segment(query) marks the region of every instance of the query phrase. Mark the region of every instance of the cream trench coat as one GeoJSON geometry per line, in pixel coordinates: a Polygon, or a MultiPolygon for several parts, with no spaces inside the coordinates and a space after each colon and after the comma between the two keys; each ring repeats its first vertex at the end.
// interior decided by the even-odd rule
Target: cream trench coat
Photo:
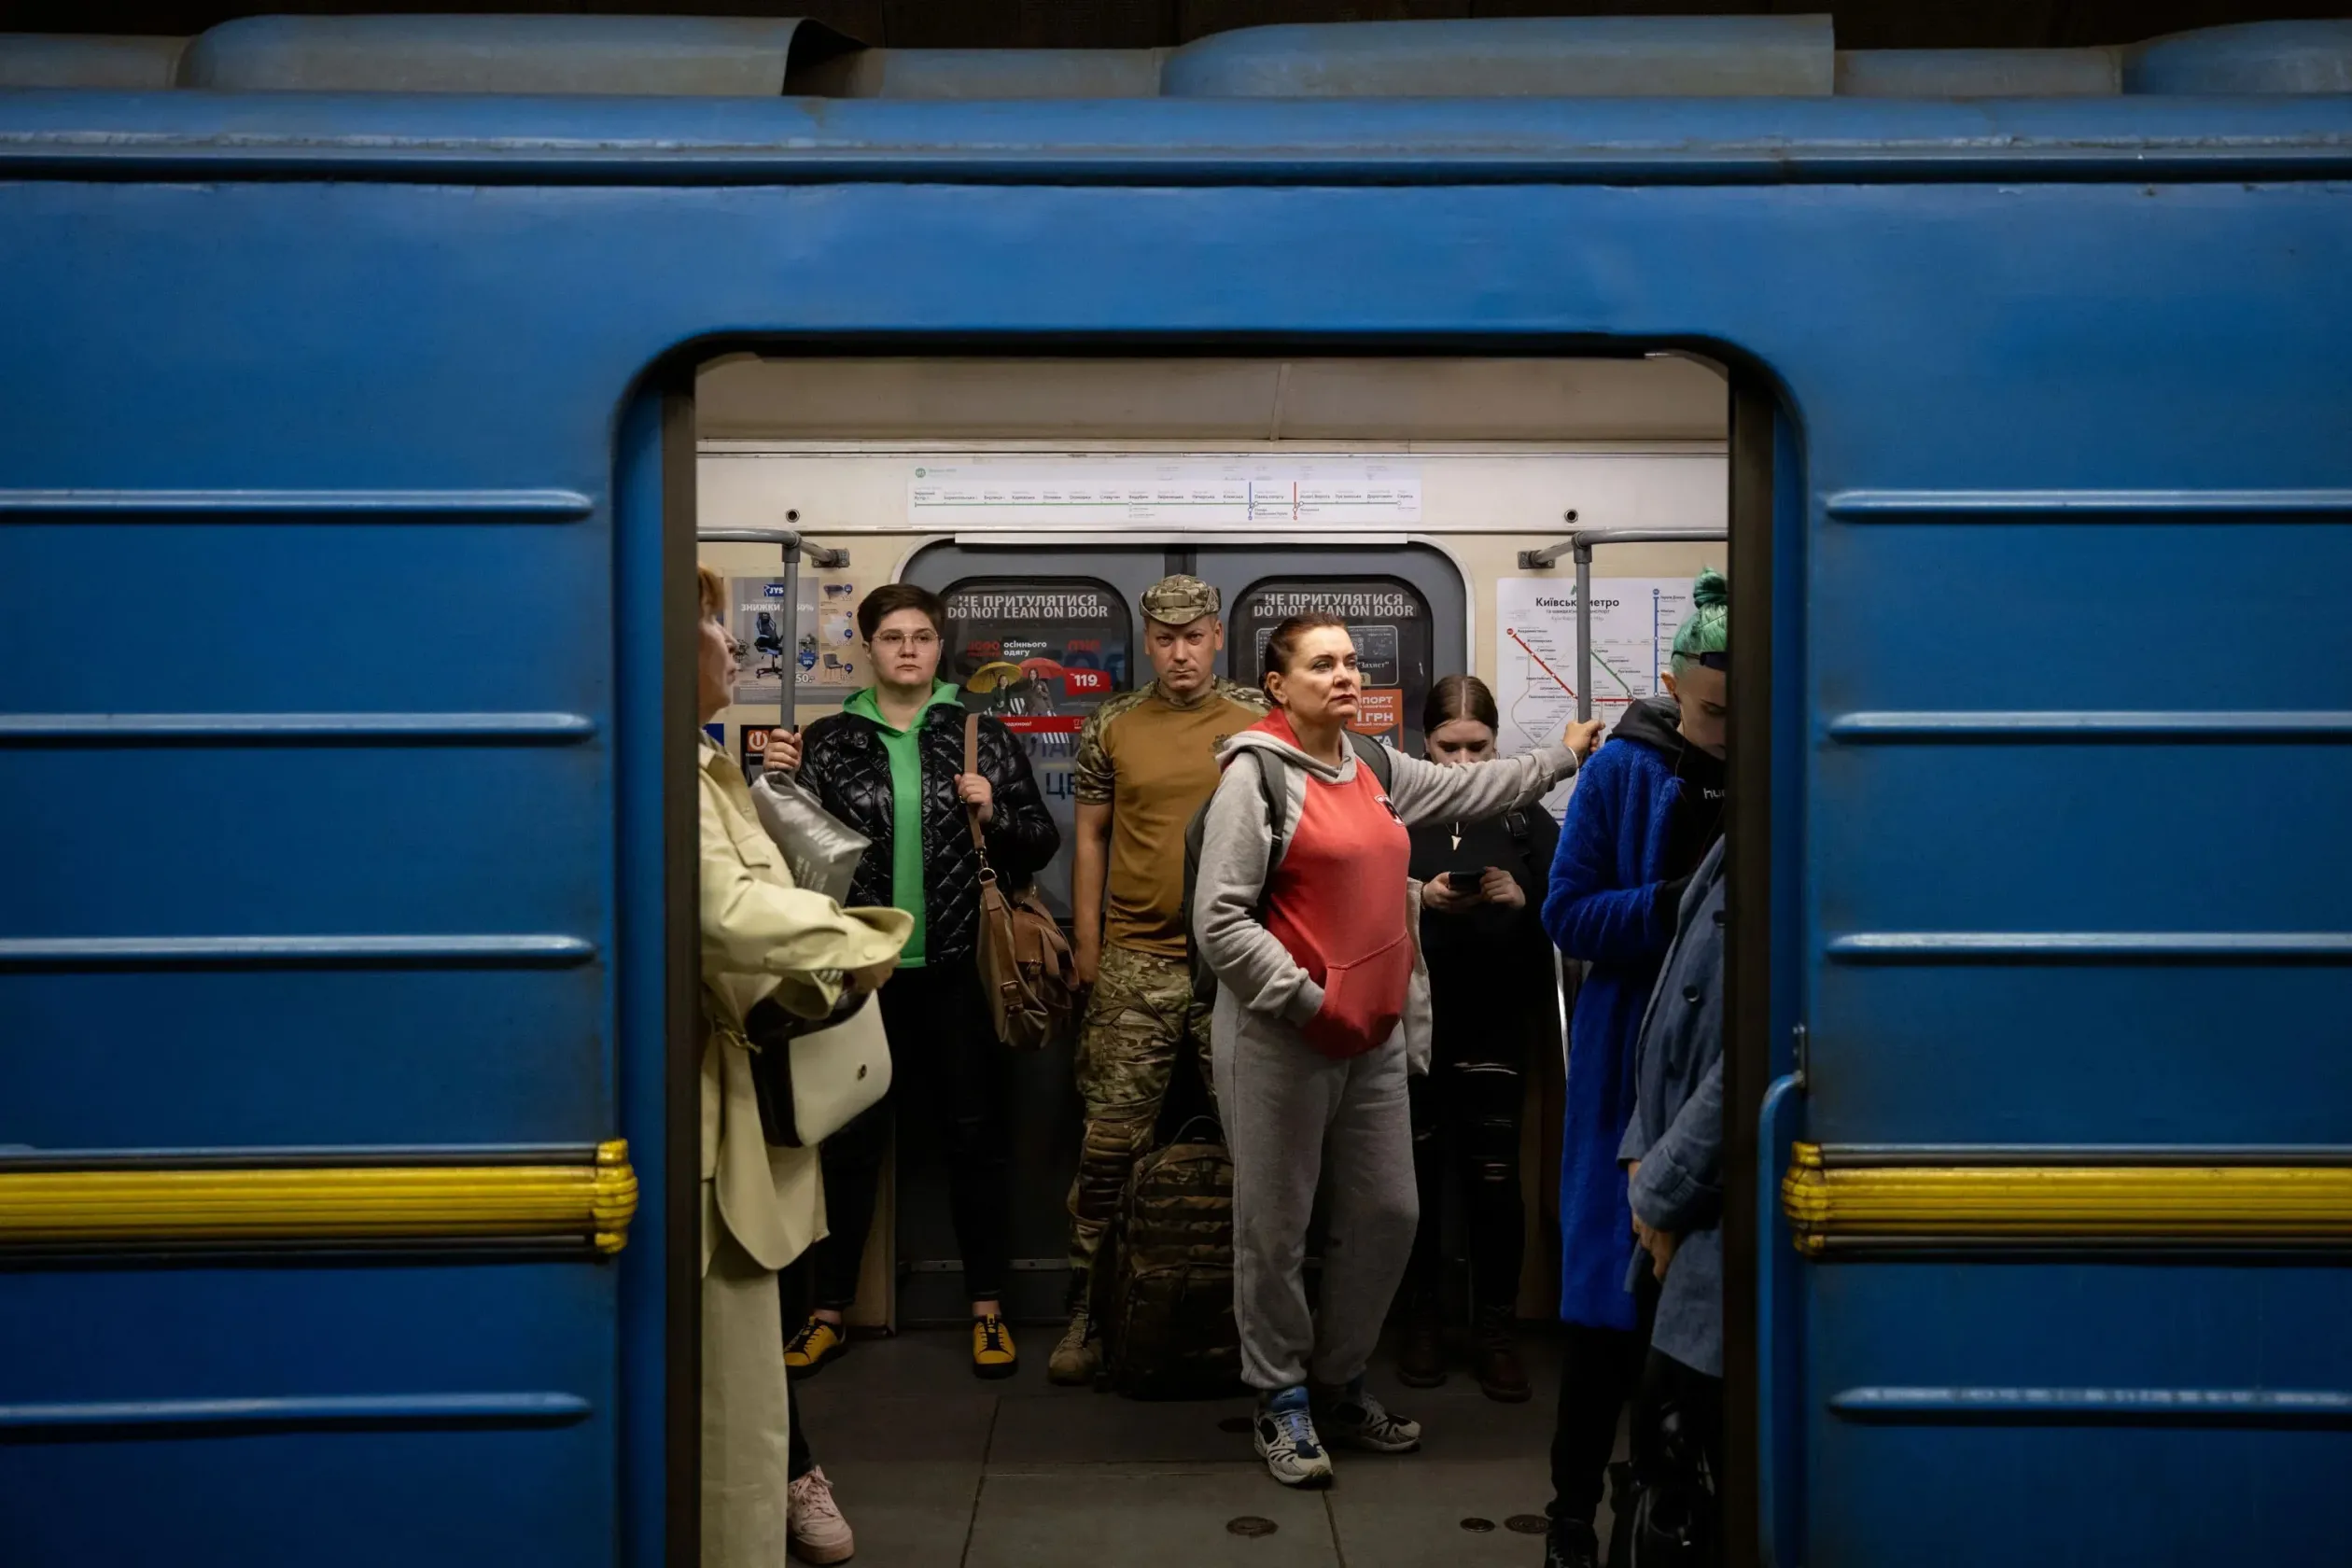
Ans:
{"type": "Polygon", "coordinates": [[[829,1013],[841,995],[842,973],[895,959],[913,929],[912,916],[895,909],[845,910],[821,894],[794,888],[780,854],[760,826],[738,766],[706,737],[699,774],[701,958],[707,1034],[701,1074],[702,1424],[702,1561],[706,1568],[777,1568],[788,1552],[789,1421],[777,1272],[826,1232],[817,1150],[773,1147],[763,1137],[742,1025],[751,1006],[772,996],[787,1010],[813,1018],[829,1013]]]}

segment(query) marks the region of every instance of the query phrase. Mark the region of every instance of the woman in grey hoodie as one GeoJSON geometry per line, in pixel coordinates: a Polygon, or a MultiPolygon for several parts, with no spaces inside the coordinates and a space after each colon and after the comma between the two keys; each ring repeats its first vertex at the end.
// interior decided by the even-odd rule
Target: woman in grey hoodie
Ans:
{"type": "Polygon", "coordinates": [[[1339,1444],[1390,1453],[1417,1448],[1420,1427],[1389,1412],[1364,1389],[1364,1372],[1411,1252],[1418,1218],[1407,1091],[1407,1066],[1425,1067],[1429,1047],[1427,981],[1415,937],[1420,900],[1408,875],[1407,823],[1437,817],[1482,818],[1530,805],[1574,771],[1598,739],[1598,723],[1572,725],[1561,747],[1471,766],[1444,766],[1390,754],[1377,767],[1348,726],[1359,712],[1362,687],[1353,643],[1337,616],[1309,613],[1283,623],[1265,646],[1265,683],[1275,711],[1220,748],[1224,775],[1207,811],[1195,891],[1194,941],[1219,982],[1211,1026],[1215,1086],[1234,1164],[1235,1304],[1245,1380],[1261,1392],[1254,1444],[1279,1482],[1321,1484],[1332,1474],[1315,1416],[1339,1444]],[[1309,1313],[1301,1272],[1309,1214],[1326,1177],[1330,1212],[1319,1323],[1309,1313]]]}

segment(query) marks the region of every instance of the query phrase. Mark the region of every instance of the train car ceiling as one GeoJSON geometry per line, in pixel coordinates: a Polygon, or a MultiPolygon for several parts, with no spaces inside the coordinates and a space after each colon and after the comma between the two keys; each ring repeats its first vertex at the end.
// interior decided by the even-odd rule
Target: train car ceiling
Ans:
{"type": "Polygon", "coordinates": [[[745,354],[707,364],[697,378],[698,432],[710,438],[1320,441],[1723,441],[1726,433],[1725,385],[1714,368],[1680,356],[1617,358],[1161,358],[917,359],[898,357],[771,359],[745,354]]]}
{"type": "Polygon", "coordinates": [[[2209,28],[2125,46],[2064,49],[1838,50],[1828,16],[1505,18],[1260,26],[1211,35],[1173,49],[873,49],[806,19],[551,16],[265,16],[228,21],[192,39],[0,35],[0,87],[259,91],[760,96],[970,100],[1137,98],[1615,97],[1878,97],[1940,98],[2352,92],[2352,21],[2283,21],[2209,28]]]}

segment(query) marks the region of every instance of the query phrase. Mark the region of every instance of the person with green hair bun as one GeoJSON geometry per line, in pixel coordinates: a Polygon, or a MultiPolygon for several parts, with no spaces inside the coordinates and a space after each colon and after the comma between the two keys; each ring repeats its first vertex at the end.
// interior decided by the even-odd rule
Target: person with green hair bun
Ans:
{"type": "Polygon", "coordinates": [[[1567,806],[1542,913],[1545,930],[1563,953],[1590,965],[1572,1015],[1561,1178],[1562,1356],[1552,1463],[1554,1491],[1547,1563],[1585,1568],[1600,1558],[1592,1526],[1623,1407],[1633,1397],[1646,1360],[1659,1290],[1647,1268],[1628,1287],[1636,1238],[1618,1150],[1635,1109],[1637,1048],[1643,1015],[1674,936],[1681,896],[1720,833],[1725,804],[1729,645],[1727,581],[1710,567],[1693,582],[1693,610],[1676,633],[1665,694],[1634,702],[1584,767],[1567,806]]]}
{"type": "Polygon", "coordinates": [[[1693,610],[1675,634],[1667,686],[1670,696],[1691,699],[1680,705],[1682,731],[1690,740],[1720,760],[1726,750],[1728,709],[1729,633],[1729,590],[1724,576],[1713,568],[1704,568],[1693,581],[1693,610]]]}

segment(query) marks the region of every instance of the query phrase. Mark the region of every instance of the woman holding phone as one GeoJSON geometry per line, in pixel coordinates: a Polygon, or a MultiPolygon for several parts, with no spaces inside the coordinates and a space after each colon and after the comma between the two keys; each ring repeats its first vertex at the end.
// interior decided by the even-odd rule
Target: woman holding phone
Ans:
{"type": "MultiPolygon", "coordinates": [[[[1409,1080],[1414,1162],[1421,1218],[1404,1290],[1407,1321],[1398,1376],[1408,1387],[1435,1387],[1445,1381],[1440,1246],[1446,1173],[1457,1172],[1472,1288],[1475,1374],[1485,1396],[1503,1403],[1523,1403],[1533,1393],[1517,1353],[1513,1323],[1524,1246],[1519,1148],[1524,1069],[1537,1020],[1557,1009],[1557,970],[1539,917],[1559,831],[1547,810],[1532,805],[1481,819],[1428,819],[1411,827],[1411,878],[1420,885],[1421,947],[1430,977],[1433,1029],[1429,1071],[1409,1080]]],[[[1487,762],[1497,755],[1498,711],[1491,692],[1474,676],[1442,678],[1431,692],[1421,721],[1428,761],[1451,767],[1487,762]]]]}

